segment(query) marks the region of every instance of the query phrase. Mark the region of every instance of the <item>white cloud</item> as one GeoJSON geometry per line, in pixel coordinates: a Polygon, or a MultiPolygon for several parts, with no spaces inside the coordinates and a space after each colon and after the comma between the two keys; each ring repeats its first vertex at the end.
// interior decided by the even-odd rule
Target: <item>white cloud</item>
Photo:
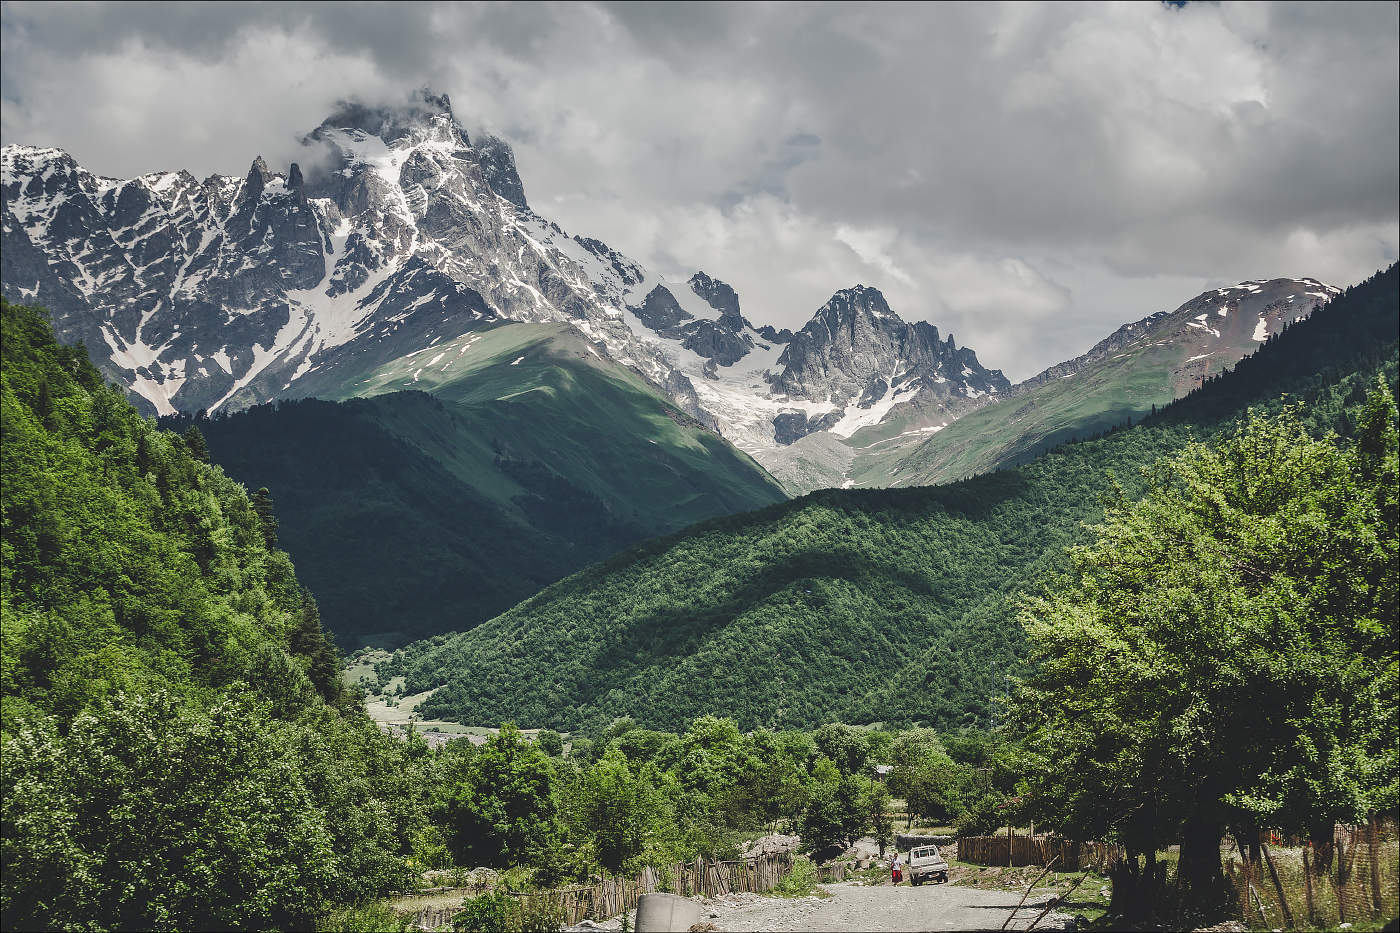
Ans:
{"type": "Polygon", "coordinates": [[[338,97],[390,99],[424,83],[449,92],[464,123],[490,128],[513,141],[527,194],[541,213],[671,273],[703,269],[734,284],[754,320],[798,327],[834,290],[859,282],[880,287],[903,317],[929,319],[1016,379],[1078,352],[1126,320],[1179,304],[1205,283],[1293,273],[1348,284],[1397,258],[1400,196],[1400,45],[1395,4],[985,4],[920,6],[543,4],[340,6],[309,4],[183,6],[120,4],[82,6],[10,3],[3,25],[4,141],[63,145],[94,170],[123,176],[162,167],[241,174],[256,153],[279,165],[295,157],[294,139],[317,124],[338,97]]]}

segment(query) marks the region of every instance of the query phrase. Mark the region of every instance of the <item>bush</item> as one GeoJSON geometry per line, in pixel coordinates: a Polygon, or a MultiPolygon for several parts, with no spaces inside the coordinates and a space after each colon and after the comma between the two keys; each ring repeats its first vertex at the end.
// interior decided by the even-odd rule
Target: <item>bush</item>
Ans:
{"type": "Polygon", "coordinates": [[[781,879],[777,885],[768,892],[771,896],[792,898],[807,896],[817,892],[817,873],[815,863],[806,857],[797,857],[794,861],[791,871],[781,879]]]}
{"type": "Polygon", "coordinates": [[[467,933],[498,933],[498,931],[519,930],[515,901],[510,895],[497,891],[464,899],[463,908],[453,919],[453,929],[467,933]]]}

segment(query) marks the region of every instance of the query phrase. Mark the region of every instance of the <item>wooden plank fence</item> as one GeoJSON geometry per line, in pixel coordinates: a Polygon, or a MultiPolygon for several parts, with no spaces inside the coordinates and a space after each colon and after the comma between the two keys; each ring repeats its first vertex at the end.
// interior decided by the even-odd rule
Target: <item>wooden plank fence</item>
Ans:
{"type": "MultiPolygon", "coordinates": [[[[531,929],[575,925],[585,919],[604,920],[635,908],[642,893],[666,892],[682,895],[714,897],[737,892],[763,893],[775,887],[792,869],[793,860],[791,854],[779,853],[744,860],[724,861],[695,860],[658,869],[648,866],[634,878],[604,878],[592,884],[542,891],[522,892],[506,891],[514,898],[522,921],[531,929]]],[[[461,907],[430,907],[415,913],[415,925],[426,930],[449,925],[453,916],[461,907]]]]}
{"type": "Polygon", "coordinates": [[[1114,844],[1095,842],[1076,842],[1052,836],[999,836],[965,837],[957,841],[957,859],[977,864],[1008,866],[1047,865],[1056,858],[1056,869],[1063,871],[1073,871],[1092,867],[1099,870],[1106,870],[1125,856],[1124,847],[1114,844]]]}

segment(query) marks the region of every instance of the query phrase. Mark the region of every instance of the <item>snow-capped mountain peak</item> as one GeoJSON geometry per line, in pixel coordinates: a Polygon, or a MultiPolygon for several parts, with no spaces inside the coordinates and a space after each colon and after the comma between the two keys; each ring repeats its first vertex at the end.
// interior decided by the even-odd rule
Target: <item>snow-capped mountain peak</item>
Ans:
{"type": "Polygon", "coordinates": [[[398,107],[345,103],[305,137],[306,155],[282,173],[257,156],[243,176],[213,176],[201,182],[185,171],[156,172],[125,180],[98,177],[60,150],[10,146],[3,154],[4,288],[7,297],[48,306],[61,339],[85,341],[95,362],[158,412],[235,408],[278,397],[336,392],[373,367],[499,321],[568,322],[599,352],[665,389],[680,407],[763,460],[803,435],[826,429],[844,438],[904,405],[950,415],[1007,389],[1006,381],[926,323],[906,324],[875,289],[859,286],[837,292],[798,333],[750,322],[733,287],[703,271],[675,280],[656,274],[596,239],[571,236],[530,209],[509,145],[494,136],[468,137],[445,96],[423,90],[398,107]]]}

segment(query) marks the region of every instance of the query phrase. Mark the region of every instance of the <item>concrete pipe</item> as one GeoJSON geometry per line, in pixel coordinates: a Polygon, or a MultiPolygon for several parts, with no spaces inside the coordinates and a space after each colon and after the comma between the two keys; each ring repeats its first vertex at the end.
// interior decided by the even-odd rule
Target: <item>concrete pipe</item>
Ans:
{"type": "Polygon", "coordinates": [[[636,933],[683,933],[701,922],[701,908],[699,903],[677,895],[661,893],[642,894],[638,903],[635,927],[636,933]]]}

